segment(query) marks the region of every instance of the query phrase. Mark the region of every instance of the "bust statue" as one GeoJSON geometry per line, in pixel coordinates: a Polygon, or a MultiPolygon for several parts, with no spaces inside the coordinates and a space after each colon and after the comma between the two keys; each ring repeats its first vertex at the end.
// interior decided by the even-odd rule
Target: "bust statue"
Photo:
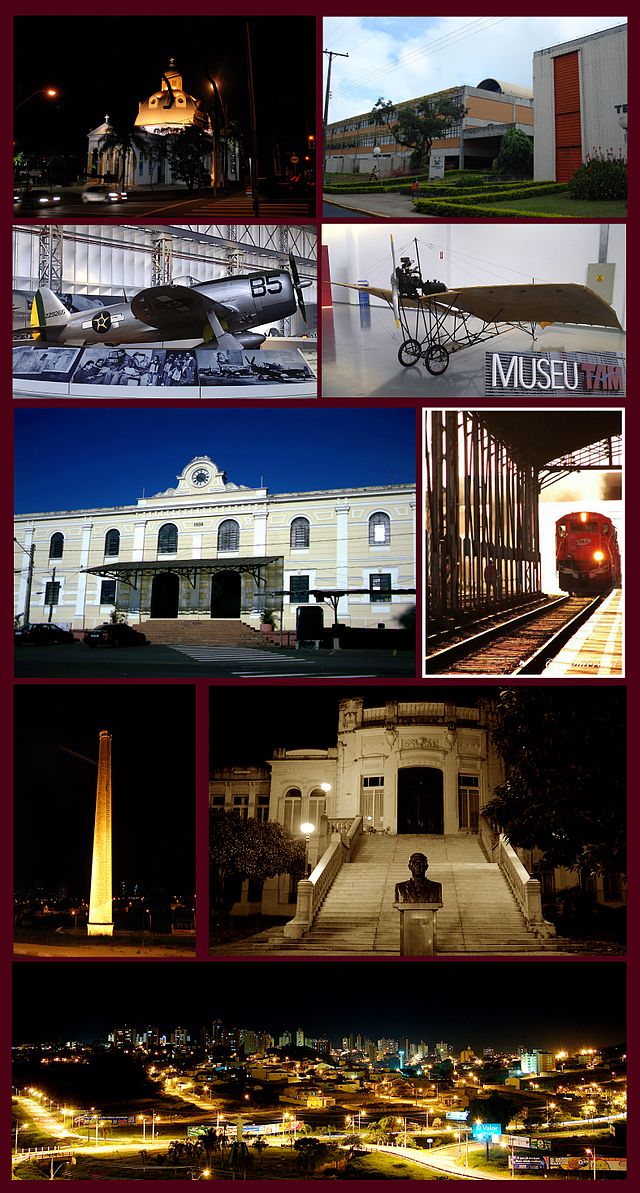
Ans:
{"type": "Polygon", "coordinates": [[[412,854],[409,859],[408,866],[412,876],[410,880],[395,885],[395,901],[411,903],[442,903],[442,887],[440,883],[434,882],[426,878],[426,872],[428,868],[428,858],[422,853],[417,852],[412,854]]]}

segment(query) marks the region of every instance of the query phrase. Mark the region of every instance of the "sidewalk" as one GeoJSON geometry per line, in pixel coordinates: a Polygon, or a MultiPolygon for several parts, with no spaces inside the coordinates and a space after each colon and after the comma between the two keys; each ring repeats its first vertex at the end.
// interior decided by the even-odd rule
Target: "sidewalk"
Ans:
{"type": "Polygon", "coordinates": [[[352,194],[348,195],[330,194],[323,194],[323,201],[335,207],[340,207],[368,216],[383,218],[400,217],[417,221],[434,218],[413,211],[412,196],[398,193],[382,193],[378,194],[352,194]]]}
{"type": "MultiPolygon", "coordinates": [[[[421,1149],[379,1144],[381,1145],[367,1145],[368,1150],[380,1151],[405,1158],[421,1165],[435,1169],[447,1174],[465,1179],[490,1180],[512,1180],[510,1173],[503,1173],[498,1171],[486,1172],[480,1169],[468,1169],[456,1162],[457,1144],[450,1145],[450,1147],[427,1151],[421,1149]]],[[[469,1150],[480,1150],[484,1145],[474,1148],[471,1144],[469,1150]]]]}

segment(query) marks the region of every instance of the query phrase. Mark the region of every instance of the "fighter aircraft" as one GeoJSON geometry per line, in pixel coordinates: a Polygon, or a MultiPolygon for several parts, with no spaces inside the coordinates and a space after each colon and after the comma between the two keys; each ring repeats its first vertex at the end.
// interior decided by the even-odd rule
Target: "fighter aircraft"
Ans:
{"type": "Polygon", "coordinates": [[[416,240],[416,265],[407,257],[402,257],[400,267],[396,263],[394,243],[391,236],[391,250],[393,266],[390,290],[361,284],[333,283],[370,294],[387,301],[393,310],[397,327],[402,329],[404,339],[398,351],[398,361],[407,368],[421,361],[432,375],[440,376],[448,369],[450,355],[516,328],[525,331],[535,339],[535,326],[544,327],[557,322],[622,329],[614,309],[589,287],[571,283],[516,284],[451,288],[438,281],[423,281],[416,240]]]}
{"type": "Polygon", "coordinates": [[[15,339],[33,339],[42,344],[81,346],[100,344],[178,343],[183,347],[186,340],[209,344],[222,349],[259,348],[267,336],[248,330],[294,314],[297,305],[306,323],[307,314],[302,290],[313,283],[300,280],[294,256],[289,254],[290,270],[270,269],[220,279],[191,287],[171,284],[146,288],[138,293],[128,302],[70,313],[55,294],[44,286],[37,290],[32,304],[30,326],[14,332],[15,339]]]}

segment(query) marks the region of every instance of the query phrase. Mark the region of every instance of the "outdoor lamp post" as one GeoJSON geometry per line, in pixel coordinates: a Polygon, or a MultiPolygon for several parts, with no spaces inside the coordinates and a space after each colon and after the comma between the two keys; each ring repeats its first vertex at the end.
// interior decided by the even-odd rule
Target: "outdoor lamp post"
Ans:
{"type": "Polygon", "coordinates": [[[593,1179],[596,1180],[597,1178],[597,1170],[596,1151],[595,1147],[585,1149],[587,1155],[591,1157],[592,1161],[592,1165],[593,1179]]]}
{"type": "Polygon", "coordinates": [[[309,848],[310,836],[315,830],[316,826],[310,822],[304,822],[300,824],[300,832],[304,834],[305,838],[305,863],[306,877],[310,873],[309,854],[309,848]]]}
{"type": "Polygon", "coordinates": [[[58,89],[50,87],[37,89],[14,107],[14,111],[16,111],[23,106],[37,95],[43,95],[50,100],[58,97],[59,93],[58,89]]]}

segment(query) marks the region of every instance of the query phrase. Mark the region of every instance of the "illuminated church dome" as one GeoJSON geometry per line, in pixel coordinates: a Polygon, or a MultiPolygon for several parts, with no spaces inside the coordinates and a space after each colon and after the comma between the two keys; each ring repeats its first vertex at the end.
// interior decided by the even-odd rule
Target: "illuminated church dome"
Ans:
{"type": "Polygon", "coordinates": [[[208,124],[206,114],[200,110],[196,99],[182,89],[182,76],[175,68],[174,61],[171,57],[168,67],[162,77],[161,90],[153,94],[147,100],[139,102],[139,111],[135,121],[135,127],[143,129],[150,133],[163,134],[175,132],[186,126],[195,126],[206,131],[208,124]]]}

